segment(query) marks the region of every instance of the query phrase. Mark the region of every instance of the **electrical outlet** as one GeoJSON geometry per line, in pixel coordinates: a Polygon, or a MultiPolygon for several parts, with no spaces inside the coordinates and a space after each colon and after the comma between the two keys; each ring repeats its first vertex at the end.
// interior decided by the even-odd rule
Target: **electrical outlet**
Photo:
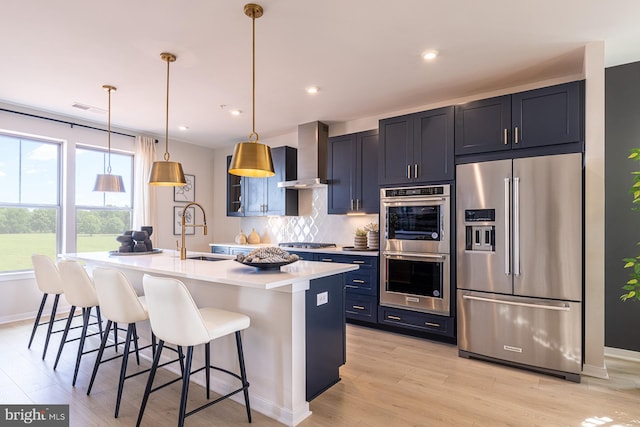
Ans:
{"type": "Polygon", "coordinates": [[[317,294],[317,306],[320,306],[328,303],[328,292],[327,291],[317,294]]]}

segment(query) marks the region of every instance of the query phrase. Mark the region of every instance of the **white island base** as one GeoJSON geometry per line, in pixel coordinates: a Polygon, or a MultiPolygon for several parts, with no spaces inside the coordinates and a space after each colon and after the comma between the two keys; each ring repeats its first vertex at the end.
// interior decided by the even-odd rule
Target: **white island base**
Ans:
{"type": "MultiPolygon", "coordinates": [[[[251,326],[242,332],[251,408],[288,426],[295,426],[311,414],[306,396],[306,320],[305,297],[312,280],[335,275],[357,269],[355,265],[301,261],[282,267],[280,271],[259,270],[228,260],[218,261],[180,260],[173,251],[158,254],[134,256],[110,256],[106,253],[65,254],[64,258],[82,260],[90,270],[94,265],[119,269],[126,275],[138,292],[142,294],[142,278],[144,274],[178,278],[185,283],[199,307],[209,306],[243,313],[251,318],[251,326]]],[[[237,353],[233,336],[227,336],[211,342],[211,360],[213,364],[238,373],[237,353]]],[[[213,370],[211,381],[212,390],[222,395],[238,387],[226,376],[216,376],[213,370]]],[[[204,347],[194,350],[194,369],[204,364],[204,347]]],[[[145,339],[150,340],[150,325],[146,322],[138,326],[139,335],[145,339]]],[[[330,300],[334,298],[342,300],[342,284],[326,295],[330,300]]],[[[204,375],[193,375],[192,380],[204,385],[204,375]]],[[[318,300],[318,309],[322,310],[324,294],[318,300]]],[[[243,405],[242,394],[232,397],[243,405]]],[[[154,404],[151,398],[149,408],[154,404]]]]}

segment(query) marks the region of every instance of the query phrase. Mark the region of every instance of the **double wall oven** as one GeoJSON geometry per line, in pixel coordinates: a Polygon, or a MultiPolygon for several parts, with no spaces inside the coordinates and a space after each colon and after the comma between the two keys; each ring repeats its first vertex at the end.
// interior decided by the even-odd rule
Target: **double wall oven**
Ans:
{"type": "Polygon", "coordinates": [[[382,252],[380,275],[380,305],[395,307],[442,315],[450,314],[450,185],[425,186],[381,189],[381,197],[380,222],[383,227],[380,245],[382,252]]]}

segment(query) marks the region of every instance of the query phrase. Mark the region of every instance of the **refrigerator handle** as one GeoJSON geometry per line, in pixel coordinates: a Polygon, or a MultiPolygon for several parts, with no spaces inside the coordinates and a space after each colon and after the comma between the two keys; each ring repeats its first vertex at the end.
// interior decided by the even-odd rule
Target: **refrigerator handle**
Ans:
{"type": "Polygon", "coordinates": [[[520,213],[519,200],[519,177],[513,177],[514,185],[514,204],[513,223],[514,227],[513,234],[513,247],[514,245],[513,254],[513,268],[515,277],[520,275],[520,263],[519,265],[520,257],[520,218],[519,211],[520,213]]]}
{"type": "Polygon", "coordinates": [[[508,276],[510,275],[510,236],[510,200],[509,196],[510,192],[510,178],[504,178],[504,197],[505,233],[504,247],[505,261],[505,275],[508,276]]]}
{"type": "Polygon", "coordinates": [[[535,303],[530,303],[511,301],[491,298],[481,297],[470,295],[463,295],[462,298],[468,300],[472,300],[486,302],[509,305],[532,308],[544,309],[548,310],[559,311],[570,311],[571,307],[567,303],[557,306],[545,304],[535,303]]]}

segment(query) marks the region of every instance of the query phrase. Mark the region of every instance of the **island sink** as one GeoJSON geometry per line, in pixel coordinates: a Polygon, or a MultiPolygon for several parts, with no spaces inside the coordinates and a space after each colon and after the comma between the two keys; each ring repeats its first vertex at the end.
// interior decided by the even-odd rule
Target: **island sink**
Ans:
{"type": "Polygon", "coordinates": [[[210,261],[221,261],[227,259],[225,258],[221,258],[208,256],[204,256],[200,255],[200,256],[187,257],[187,259],[193,260],[210,261]]]}

